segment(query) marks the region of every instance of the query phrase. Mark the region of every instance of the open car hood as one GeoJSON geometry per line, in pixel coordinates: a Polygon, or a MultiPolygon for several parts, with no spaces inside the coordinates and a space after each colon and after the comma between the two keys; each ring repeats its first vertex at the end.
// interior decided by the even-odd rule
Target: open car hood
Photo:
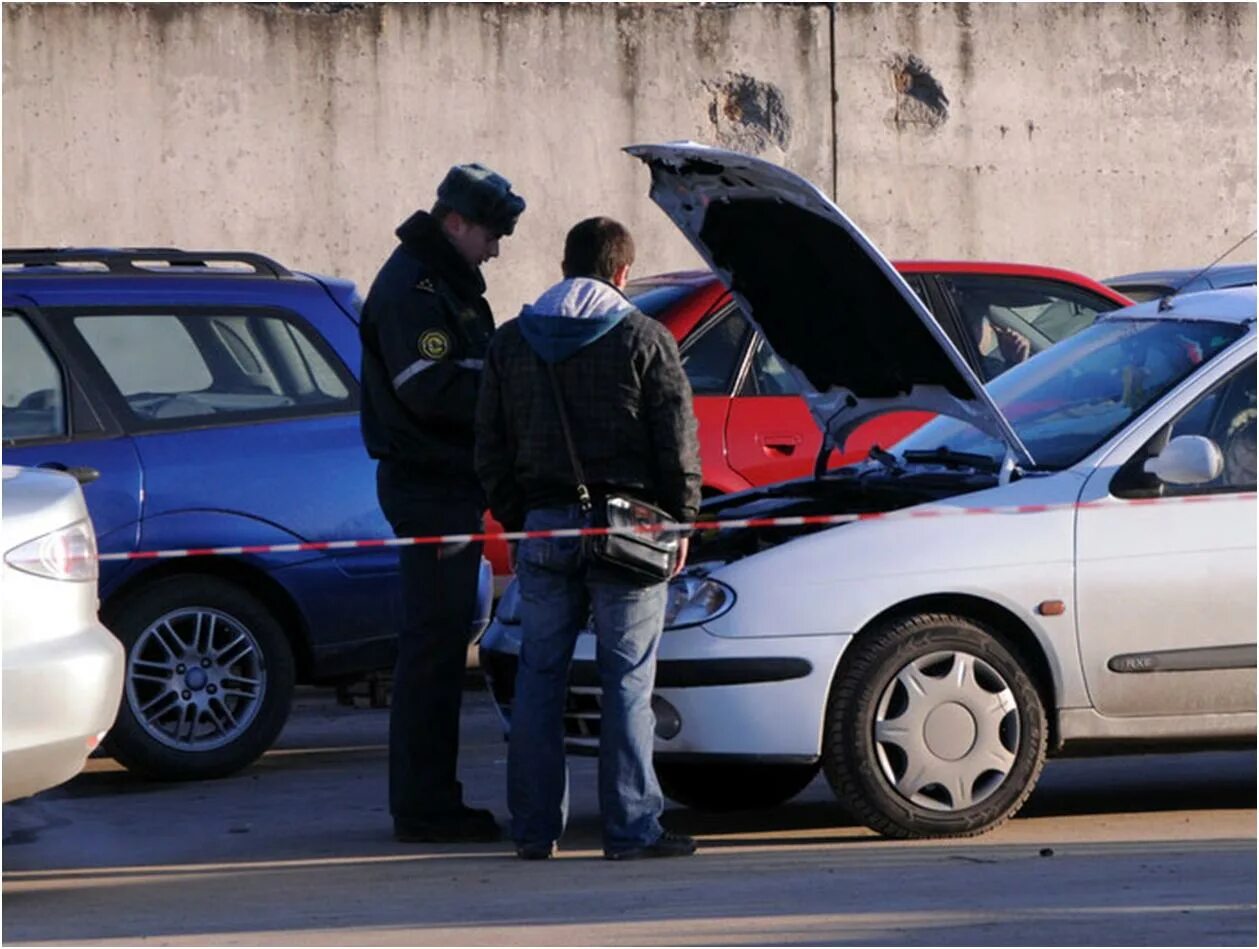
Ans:
{"type": "Polygon", "coordinates": [[[650,197],[662,208],[734,294],[775,351],[804,385],[811,411],[830,444],[841,449],[849,433],[865,419],[890,411],[921,409],[960,418],[1006,443],[1011,461],[1030,466],[1034,461],[971,369],[925,307],[883,255],[821,191],[798,175],[761,159],[693,143],[630,146],[626,151],[649,165],[652,177],[650,197]]]}

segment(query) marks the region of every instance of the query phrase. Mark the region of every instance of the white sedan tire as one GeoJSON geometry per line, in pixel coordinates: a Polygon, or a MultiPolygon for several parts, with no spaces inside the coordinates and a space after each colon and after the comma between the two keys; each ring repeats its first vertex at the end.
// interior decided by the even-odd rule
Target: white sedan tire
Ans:
{"type": "Polygon", "coordinates": [[[855,818],[884,835],[901,838],[974,836],[992,829],[1011,817],[1028,798],[1044,764],[1047,731],[1044,703],[1018,647],[969,617],[929,612],[891,620],[856,639],[841,668],[828,704],[823,760],[827,778],[839,800],[855,818]]]}

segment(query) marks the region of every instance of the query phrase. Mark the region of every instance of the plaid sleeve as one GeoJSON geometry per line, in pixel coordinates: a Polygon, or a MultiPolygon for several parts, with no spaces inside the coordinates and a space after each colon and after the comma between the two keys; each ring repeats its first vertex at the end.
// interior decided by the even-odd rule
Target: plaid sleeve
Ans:
{"type": "Polygon", "coordinates": [[[493,516],[509,531],[521,530],[525,513],[523,496],[515,477],[514,439],[509,427],[503,401],[504,395],[501,377],[495,363],[501,347],[494,344],[500,340],[497,336],[491,342],[485,359],[476,411],[474,462],[477,474],[487,495],[493,516]]]}

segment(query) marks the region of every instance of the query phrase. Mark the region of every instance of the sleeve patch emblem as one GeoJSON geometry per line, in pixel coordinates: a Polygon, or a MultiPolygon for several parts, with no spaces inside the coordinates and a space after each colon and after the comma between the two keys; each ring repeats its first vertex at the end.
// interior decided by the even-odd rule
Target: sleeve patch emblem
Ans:
{"type": "Polygon", "coordinates": [[[436,360],[444,359],[450,354],[452,339],[446,332],[439,330],[428,330],[420,335],[418,342],[418,348],[421,355],[427,359],[436,360]]]}

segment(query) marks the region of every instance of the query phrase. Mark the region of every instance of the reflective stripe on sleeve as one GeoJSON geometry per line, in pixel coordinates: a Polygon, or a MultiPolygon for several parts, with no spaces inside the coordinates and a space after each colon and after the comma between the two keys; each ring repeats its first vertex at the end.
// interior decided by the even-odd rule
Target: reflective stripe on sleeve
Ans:
{"type": "MultiPolygon", "coordinates": [[[[394,377],[392,383],[395,390],[399,389],[408,381],[425,370],[445,362],[445,360],[437,360],[419,359],[394,377]]],[[[467,369],[480,371],[483,367],[483,360],[477,359],[454,360],[454,365],[467,369]]]]}

